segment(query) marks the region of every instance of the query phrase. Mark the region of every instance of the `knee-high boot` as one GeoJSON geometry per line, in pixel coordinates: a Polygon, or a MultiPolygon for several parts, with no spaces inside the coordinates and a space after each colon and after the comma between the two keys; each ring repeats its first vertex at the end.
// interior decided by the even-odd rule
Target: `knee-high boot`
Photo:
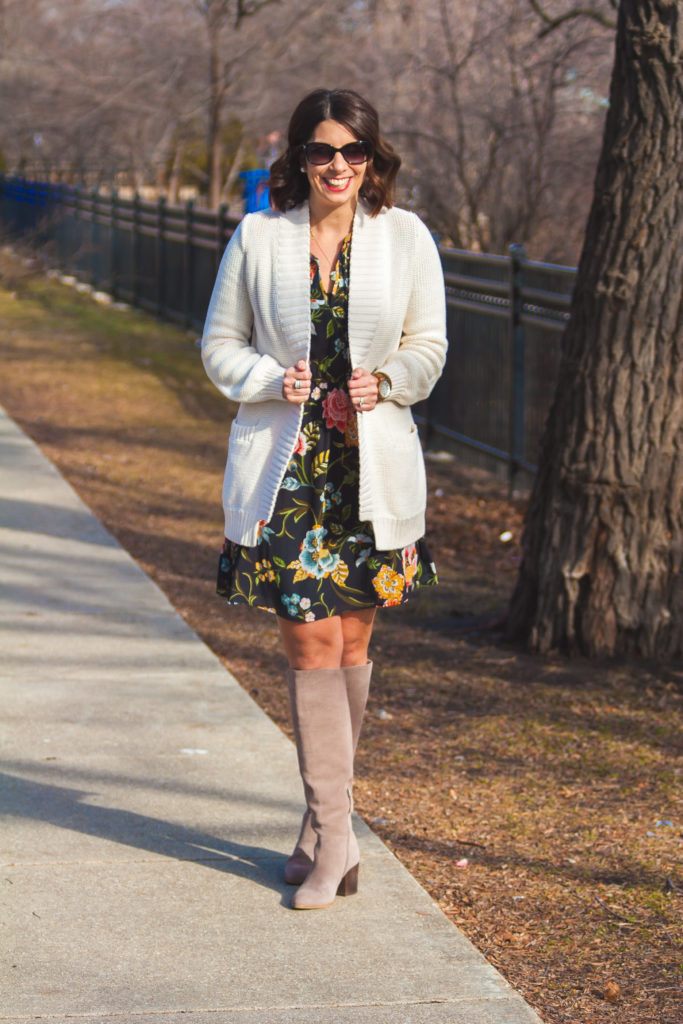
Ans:
{"type": "MultiPolygon", "coordinates": [[[[342,669],[345,679],[348,703],[350,713],[354,756],[358,743],[364,714],[367,702],[373,663],[370,661],[363,665],[346,667],[342,669]]],[[[303,816],[300,833],[294,850],[285,867],[285,880],[288,884],[301,885],[312,868],[314,851],[317,838],[312,824],[310,811],[308,807],[303,816]]],[[[351,828],[351,849],[357,851],[357,841],[351,828]]],[[[352,792],[353,777],[350,779],[350,787],[352,792]]]]}
{"type": "Polygon", "coordinates": [[[348,783],[353,771],[353,744],[351,722],[344,674],[341,669],[319,669],[315,670],[290,670],[288,677],[290,698],[299,765],[316,840],[312,868],[306,879],[294,895],[292,905],[294,909],[316,909],[329,906],[337,894],[348,895],[357,890],[358,852],[351,850],[350,833],[351,796],[348,783]]]}

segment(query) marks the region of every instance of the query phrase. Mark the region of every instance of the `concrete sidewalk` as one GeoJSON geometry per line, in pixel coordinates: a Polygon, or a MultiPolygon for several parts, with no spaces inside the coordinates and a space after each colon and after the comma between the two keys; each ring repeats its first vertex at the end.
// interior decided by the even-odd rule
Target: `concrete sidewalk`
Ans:
{"type": "Polygon", "coordinates": [[[0,671],[3,763],[0,790],[2,824],[0,1021],[55,1020],[73,1016],[81,1022],[157,1022],[161,1024],[351,1024],[539,1024],[539,1018],[458,931],[371,831],[358,821],[362,858],[359,894],[320,912],[292,912],[282,872],[300,821],[301,790],[294,748],[175,612],[161,592],[117,544],[34,445],[3,413],[0,417],[0,671]]]}

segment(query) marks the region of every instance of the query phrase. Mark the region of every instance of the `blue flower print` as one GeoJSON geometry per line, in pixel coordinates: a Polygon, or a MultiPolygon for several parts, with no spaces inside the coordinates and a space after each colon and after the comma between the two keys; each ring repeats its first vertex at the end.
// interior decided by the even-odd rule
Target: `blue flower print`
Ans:
{"type": "Polygon", "coordinates": [[[301,567],[307,574],[316,578],[322,578],[335,571],[340,560],[338,554],[332,554],[324,544],[324,539],[328,531],[322,527],[316,527],[306,533],[302,546],[299,560],[301,567]]]}
{"type": "Polygon", "coordinates": [[[369,534],[363,533],[349,536],[349,541],[354,545],[360,545],[360,550],[358,551],[355,563],[356,567],[359,567],[366,562],[373,550],[373,539],[369,534]]]}
{"type": "Polygon", "coordinates": [[[326,483],[322,496],[323,511],[325,512],[330,510],[334,504],[339,505],[342,500],[342,496],[339,490],[335,490],[333,483],[326,483]]]}
{"type": "Polygon", "coordinates": [[[285,594],[281,594],[281,599],[290,616],[296,617],[298,610],[298,606],[300,602],[300,596],[297,594],[293,594],[289,596],[285,594]]]}
{"type": "Polygon", "coordinates": [[[274,535],[274,530],[265,524],[262,521],[259,525],[258,539],[259,543],[264,541],[268,543],[270,542],[270,538],[274,535]]]}

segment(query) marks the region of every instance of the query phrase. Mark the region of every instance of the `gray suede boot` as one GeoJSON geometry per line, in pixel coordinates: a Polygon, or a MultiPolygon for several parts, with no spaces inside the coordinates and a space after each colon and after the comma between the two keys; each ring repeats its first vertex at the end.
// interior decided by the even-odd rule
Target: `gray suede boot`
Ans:
{"type": "Polygon", "coordinates": [[[336,895],[350,895],[357,890],[358,859],[357,844],[352,849],[350,824],[351,800],[349,784],[353,768],[353,740],[345,677],[342,669],[319,669],[315,670],[289,670],[288,679],[292,716],[296,738],[299,766],[316,841],[311,871],[292,899],[293,909],[318,909],[331,905],[336,895]]]}
{"type": "MultiPolygon", "coordinates": [[[[370,661],[363,665],[342,668],[345,678],[351,722],[354,756],[357,747],[368,696],[373,663],[370,661]]],[[[304,814],[297,844],[285,867],[285,880],[288,884],[299,885],[304,882],[313,865],[313,858],[317,837],[312,825],[311,814],[308,808],[304,814]]],[[[350,843],[352,851],[358,849],[356,837],[351,827],[350,843]]],[[[353,779],[349,782],[351,791],[353,779]]]]}

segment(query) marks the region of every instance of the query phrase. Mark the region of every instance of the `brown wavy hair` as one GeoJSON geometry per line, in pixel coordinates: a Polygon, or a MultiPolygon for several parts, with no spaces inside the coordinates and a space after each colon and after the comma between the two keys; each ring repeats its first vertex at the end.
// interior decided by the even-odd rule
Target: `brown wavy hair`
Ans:
{"type": "Polygon", "coordinates": [[[302,99],[294,111],[289,122],[287,150],[271,165],[269,183],[271,205],[282,213],[297,206],[308,198],[310,187],[307,175],[301,173],[301,146],[309,141],[317,125],[326,120],[333,120],[344,126],[359,140],[370,144],[372,152],[367,164],[365,177],[360,190],[360,196],[368,206],[372,216],[376,216],[384,207],[391,207],[394,203],[393,191],[401,160],[391,146],[380,134],[378,114],[374,107],[355,91],[317,89],[302,99]]]}

